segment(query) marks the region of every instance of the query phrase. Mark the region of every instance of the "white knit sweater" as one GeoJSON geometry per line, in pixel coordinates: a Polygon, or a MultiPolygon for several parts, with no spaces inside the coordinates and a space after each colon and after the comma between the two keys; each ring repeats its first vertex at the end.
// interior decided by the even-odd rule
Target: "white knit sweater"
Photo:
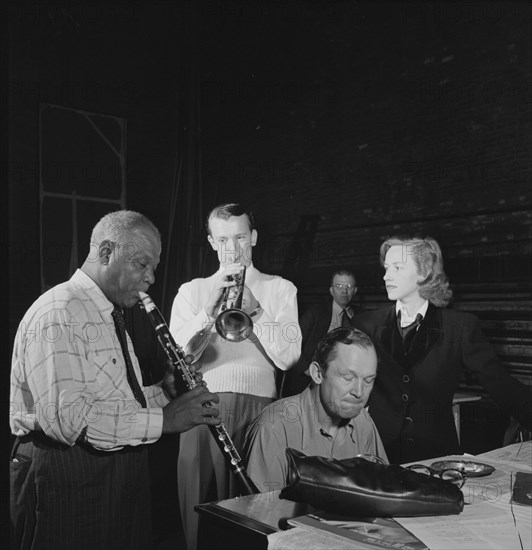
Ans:
{"type": "MultiPolygon", "coordinates": [[[[289,370],[297,361],[300,354],[301,339],[298,319],[296,289],[292,283],[280,277],[262,274],[252,265],[247,268],[246,283],[262,306],[262,313],[258,319],[254,319],[254,336],[244,342],[231,343],[222,339],[213,331],[210,342],[201,359],[201,369],[210,391],[244,393],[265,397],[275,397],[274,366],[282,370],[289,370]]],[[[195,279],[181,286],[173,304],[170,322],[170,330],[177,343],[184,347],[196,332],[206,326],[209,320],[204,308],[214,284],[215,275],[204,279],[195,279]]]]}

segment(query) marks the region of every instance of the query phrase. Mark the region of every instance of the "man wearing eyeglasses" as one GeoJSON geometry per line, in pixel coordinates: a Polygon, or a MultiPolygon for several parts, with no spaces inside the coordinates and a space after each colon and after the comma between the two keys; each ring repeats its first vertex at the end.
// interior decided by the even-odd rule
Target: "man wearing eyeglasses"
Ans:
{"type": "Polygon", "coordinates": [[[294,368],[287,373],[284,387],[283,396],[290,396],[300,393],[311,381],[307,371],[318,343],[330,331],[339,327],[351,327],[351,319],[361,309],[351,303],[357,291],[355,276],[352,271],[345,269],[339,269],[333,273],[329,290],[332,300],[327,302],[313,305],[306,309],[299,321],[302,333],[302,351],[300,359],[294,368]]]}
{"type": "Polygon", "coordinates": [[[356,282],[353,273],[347,270],[339,270],[333,274],[331,285],[329,290],[332,297],[332,303],[328,306],[333,308],[330,317],[330,323],[327,333],[337,327],[341,326],[351,327],[351,320],[354,314],[354,310],[359,308],[350,304],[357,291],[356,282]]]}

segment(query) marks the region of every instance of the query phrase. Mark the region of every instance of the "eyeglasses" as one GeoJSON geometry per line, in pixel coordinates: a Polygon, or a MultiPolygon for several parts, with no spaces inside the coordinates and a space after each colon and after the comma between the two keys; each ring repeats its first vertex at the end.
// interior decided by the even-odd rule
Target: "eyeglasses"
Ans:
{"type": "Polygon", "coordinates": [[[432,476],[438,476],[442,479],[450,482],[456,485],[460,488],[464,485],[467,477],[466,473],[460,470],[456,469],[445,469],[439,470],[420,464],[416,464],[409,466],[407,468],[420,473],[432,476]]]}
{"type": "Polygon", "coordinates": [[[341,290],[344,288],[348,290],[351,290],[356,286],[352,284],[347,284],[337,283],[333,285],[336,289],[341,290]]]}

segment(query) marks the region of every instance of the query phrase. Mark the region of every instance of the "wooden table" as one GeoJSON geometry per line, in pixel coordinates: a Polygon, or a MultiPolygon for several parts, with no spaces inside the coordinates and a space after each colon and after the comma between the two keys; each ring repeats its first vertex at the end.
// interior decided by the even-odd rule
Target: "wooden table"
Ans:
{"type": "Polygon", "coordinates": [[[267,536],[277,531],[287,529],[286,519],[310,513],[315,509],[305,504],[279,499],[280,489],[255,495],[240,497],[212,503],[198,505],[194,508],[201,515],[198,549],[203,550],[219,548],[226,548],[248,550],[258,550],[267,548],[267,536]]]}
{"type": "MultiPolygon", "coordinates": [[[[434,550],[455,548],[460,550],[495,549],[532,549],[532,507],[511,504],[509,497],[515,473],[519,471],[532,473],[532,441],[512,445],[473,457],[460,457],[465,460],[473,460],[493,465],[497,469],[490,476],[468,479],[463,489],[466,505],[460,515],[419,518],[395,518],[434,550]]],[[[200,527],[199,550],[227,548],[260,550],[268,548],[268,535],[287,529],[286,519],[310,513],[314,510],[308,505],[279,499],[279,490],[255,495],[199,505],[194,508],[201,516],[200,527]]],[[[429,463],[439,459],[423,461],[429,463]]]]}

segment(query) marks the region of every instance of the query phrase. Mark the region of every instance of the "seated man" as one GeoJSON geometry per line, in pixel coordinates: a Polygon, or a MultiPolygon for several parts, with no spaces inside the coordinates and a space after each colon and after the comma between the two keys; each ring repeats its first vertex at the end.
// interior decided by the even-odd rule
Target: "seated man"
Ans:
{"type": "Polygon", "coordinates": [[[388,462],[381,439],[365,406],[373,387],[377,371],[377,356],[372,341],[364,332],[348,327],[339,327],[328,333],[319,344],[309,369],[313,383],[300,394],[279,400],[267,406],[249,427],[246,435],[245,452],[248,474],[262,492],[280,489],[286,485],[288,466],[285,450],[289,447],[300,451],[310,456],[314,455],[338,459],[350,458],[360,454],[373,454],[388,462]]]}

